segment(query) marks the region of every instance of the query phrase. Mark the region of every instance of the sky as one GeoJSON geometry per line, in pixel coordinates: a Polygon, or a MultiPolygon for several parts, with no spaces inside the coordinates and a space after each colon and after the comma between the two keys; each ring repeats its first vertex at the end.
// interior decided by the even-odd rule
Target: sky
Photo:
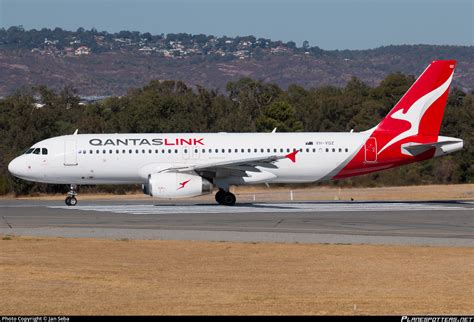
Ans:
{"type": "Polygon", "coordinates": [[[325,50],[341,49],[366,49],[389,45],[410,44],[455,45],[474,45],[474,0],[258,0],[58,0],[0,0],[0,27],[6,28],[21,25],[26,29],[35,29],[60,27],[67,30],[77,30],[80,26],[89,29],[93,27],[100,31],[117,32],[123,30],[149,32],[153,34],[184,33],[234,37],[247,35],[284,41],[295,41],[299,48],[306,39],[311,46],[317,46],[325,50]]]}

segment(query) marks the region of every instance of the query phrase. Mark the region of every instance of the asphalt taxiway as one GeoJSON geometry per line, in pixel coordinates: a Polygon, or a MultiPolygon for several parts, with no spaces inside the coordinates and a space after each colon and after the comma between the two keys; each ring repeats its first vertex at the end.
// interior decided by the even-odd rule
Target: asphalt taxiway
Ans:
{"type": "Polygon", "coordinates": [[[268,242],[336,243],[397,244],[460,246],[474,246],[474,201],[395,202],[351,202],[329,201],[279,203],[275,202],[261,203],[243,203],[230,207],[204,202],[162,202],[154,200],[146,201],[80,201],[76,207],[68,207],[59,201],[0,200],[0,234],[7,235],[79,237],[145,239],[202,240],[223,241],[268,242]]]}

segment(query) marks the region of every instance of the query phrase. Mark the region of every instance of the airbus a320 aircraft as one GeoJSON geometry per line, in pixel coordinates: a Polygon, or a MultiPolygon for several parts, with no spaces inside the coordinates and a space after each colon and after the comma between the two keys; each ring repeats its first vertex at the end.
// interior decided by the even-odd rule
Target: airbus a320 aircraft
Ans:
{"type": "Polygon", "coordinates": [[[234,205],[237,199],[229,190],[229,186],[263,183],[302,183],[341,179],[383,170],[448,154],[463,149],[463,140],[438,135],[456,63],[451,60],[433,61],[383,120],[376,126],[363,132],[337,133],[227,133],[163,134],[76,134],[50,138],[37,143],[9,164],[8,169],[14,176],[27,180],[47,183],[70,184],[70,190],[65,201],[68,206],[76,206],[76,186],[83,184],[142,184],[143,192],[153,197],[170,198],[191,197],[211,193],[214,187],[218,188],[215,198],[218,203],[224,205],[234,205]]]}

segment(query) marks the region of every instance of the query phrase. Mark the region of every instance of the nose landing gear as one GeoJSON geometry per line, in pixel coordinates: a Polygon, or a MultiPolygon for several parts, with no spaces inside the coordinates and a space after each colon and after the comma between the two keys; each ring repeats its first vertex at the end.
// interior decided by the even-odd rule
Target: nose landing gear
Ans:
{"type": "Polygon", "coordinates": [[[229,192],[222,189],[218,189],[220,190],[216,193],[215,198],[218,203],[222,205],[231,206],[235,205],[236,199],[235,195],[229,192]]]}
{"type": "Polygon", "coordinates": [[[77,204],[77,200],[75,196],[77,195],[77,185],[73,184],[70,185],[70,191],[66,194],[68,195],[65,200],[66,205],[69,206],[74,206],[77,204]]]}

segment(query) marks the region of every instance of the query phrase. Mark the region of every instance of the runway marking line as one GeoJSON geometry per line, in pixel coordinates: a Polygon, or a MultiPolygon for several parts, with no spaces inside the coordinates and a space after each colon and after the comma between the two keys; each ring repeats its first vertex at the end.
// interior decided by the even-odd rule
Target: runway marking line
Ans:
{"type": "Polygon", "coordinates": [[[456,211],[463,210],[474,211],[473,208],[459,206],[431,204],[381,203],[353,204],[347,204],[335,203],[331,204],[299,203],[292,204],[286,203],[279,203],[277,204],[263,204],[241,205],[231,207],[227,207],[216,205],[184,205],[186,206],[167,205],[90,205],[70,207],[68,206],[47,206],[48,208],[70,210],[106,212],[133,214],[185,214],[194,213],[198,214],[203,213],[268,213],[315,212],[353,212],[398,211],[456,211]]]}

